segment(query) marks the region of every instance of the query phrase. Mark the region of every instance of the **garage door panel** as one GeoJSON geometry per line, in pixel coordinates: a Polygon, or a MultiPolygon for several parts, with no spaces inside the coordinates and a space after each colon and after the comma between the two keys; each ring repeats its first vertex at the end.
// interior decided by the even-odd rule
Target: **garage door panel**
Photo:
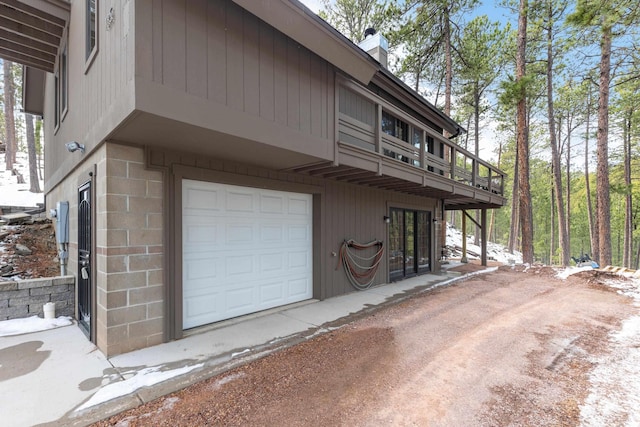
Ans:
{"type": "Polygon", "coordinates": [[[304,225],[290,225],[288,229],[288,238],[291,243],[295,243],[299,242],[300,243],[307,242],[310,238],[310,230],[308,226],[304,225]]]}
{"type": "Polygon", "coordinates": [[[260,224],[260,240],[264,242],[268,242],[272,243],[283,242],[284,232],[284,226],[277,224],[260,224]]]}
{"type": "Polygon", "coordinates": [[[188,319],[196,319],[203,320],[218,315],[222,306],[221,295],[216,293],[212,293],[205,295],[200,295],[196,297],[185,299],[184,310],[188,319]]]}
{"type": "Polygon", "coordinates": [[[229,190],[225,193],[227,194],[226,203],[226,211],[231,212],[241,212],[252,213],[255,211],[254,202],[255,194],[251,191],[229,190]]]}
{"type": "Polygon", "coordinates": [[[183,180],[183,325],[185,329],[303,300],[312,298],[312,195],[183,180]]]}
{"type": "Polygon", "coordinates": [[[305,277],[300,277],[302,278],[292,279],[288,281],[288,288],[290,297],[293,299],[306,295],[307,291],[311,285],[311,280],[305,277]]]}
{"type": "Polygon", "coordinates": [[[195,210],[210,211],[216,211],[220,210],[218,191],[212,191],[196,188],[191,188],[184,192],[183,193],[184,206],[187,212],[195,210]]]}
{"type": "Polygon", "coordinates": [[[255,305],[255,286],[249,283],[243,286],[240,286],[235,289],[229,290],[225,292],[226,310],[232,313],[240,311],[244,314],[246,314],[246,309],[249,309],[255,305]]]}
{"type": "Polygon", "coordinates": [[[193,225],[185,228],[184,236],[183,237],[187,243],[192,244],[205,244],[217,243],[218,239],[218,227],[214,224],[200,224],[196,225],[193,225]]]}
{"type": "Polygon", "coordinates": [[[262,194],[264,195],[260,195],[260,213],[267,214],[277,214],[279,215],[284,213],[285,201],[285,197],[281,196],[271,195],[266,195],[262,194]]]}
{"type": "Polygon", "coordinates": [[[254,235],[255,234],[253,225],[249,224],[235,223],[237,224],[231,224],[226,227],[225,234],[225,240],[227,244],[232,245],[240,245],[248,243],[251,243],[255,240],[254,235]]]}
{"type": "Polygon", "coordinates": [[[289,198],[288,213],[291,215],[300,215],[305,216],[311,214],[311,209],[310,207],[311,203],[310,199],[293,196],[289,198]]]}
{"type": "Polygon", "coordinates": [[[259,261],[260,268],[260,272],[263,274],[272,273],[280,273],[283,271],[285,264],[285,257],[283,253],[279,252],[275,253],[267,253],[259,255],[260,263],[259,261]]]}
{"type": "Polygon", "coordinates": [[[278,303],[283,300],[285,296],[285,292],[283,284],[281,280],[275,280],[273,281],[264,283],[260,287],[260,303],[263,304],[269,305],[272,303],[278,303]]]}
{"type": "Polygon", "coordinates": [[[309,263],[311,258],[310,253],[306,252],[290,252],[288,255],[288,268],[291,269],[305,269],[305,270],[309,268],[309,263]]]}
{"type": "Polygon", "coordinates": [[[186,278],[190,281],[195,281],[203,279],[216,279],[218,275],[220,259],[211,258],[201,258],[199,259],[189,259],[184,262],[184,270],[186,274],[186,278]]]}
{"type": "Polygon", "coordinates": [[[245,255],[240,255],[236,256],[226,256],[226,276],[236,278],[239,276],[255,273],[254,266],[254,262],[253,257],[245,255]]]}

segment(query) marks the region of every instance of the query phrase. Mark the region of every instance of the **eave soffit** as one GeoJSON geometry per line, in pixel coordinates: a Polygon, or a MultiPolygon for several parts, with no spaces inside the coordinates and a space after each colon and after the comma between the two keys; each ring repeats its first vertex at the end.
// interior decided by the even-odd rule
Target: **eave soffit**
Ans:
{"type": "Polygon", "coordinates": [[[53,72],[56,63],[56,59],[69,17],[70,5],[68,1],[58,0],[0,0],[0,57],[7,60],[48,72],[53,72]]]}

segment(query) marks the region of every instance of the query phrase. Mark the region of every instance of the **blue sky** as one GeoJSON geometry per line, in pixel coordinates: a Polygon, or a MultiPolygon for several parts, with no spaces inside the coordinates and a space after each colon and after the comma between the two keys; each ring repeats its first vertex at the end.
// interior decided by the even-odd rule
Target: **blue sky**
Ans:
{"type": "MultiPolygon", "coordinates": [[[[488,0],[484,1],[481,1],[479,6],[476,10],[473,15],[481,15],[486,14],[493,21],[497,21],[506,22],[508,19],[508,11],[504,8],[496,6],[495,2],[488,0]]],[[[321,0],[299,0],[304,4],[310,9],[316,13],[322,8],[321,0]]],[[[515,21],[511,23],[514,25],[515,21]]]]}

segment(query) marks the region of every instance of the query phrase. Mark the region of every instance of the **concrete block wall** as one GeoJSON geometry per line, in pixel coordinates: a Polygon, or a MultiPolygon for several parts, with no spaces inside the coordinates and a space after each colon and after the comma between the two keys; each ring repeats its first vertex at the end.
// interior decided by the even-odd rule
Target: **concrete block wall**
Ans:
{"type": "Polygon", "coordinates": [[[97,318],[97,346],[108,356],[114,355],[161,343],[163,339],[164,292],[163,277],[163,187],[162,174],[157,171],[146,170],[143,148],[110,143],[106,143],[106,154],[97,165],[96,253],[97,269],[97,318]]]}
{"type": "Polygon", "coordinates": [[[164,294],[163,283],[163,182],[161,172],[145,170],[144,148],[108,142],[79,160],[78,167],[46,195],[48,206],[55,206],[57,201],[69,201],[69,273],[78,276],[77,252],[78,232],[78,187],[90,178],[89,172],[95,167],[96,172],[93,178],[95,193],[94,208],[95,288],[96,307],[91,320],[96,325],[95,342],[105,355],[110,356],[161,343],[163,339],[164,294]]]}
{"type": "Polygon", "coordinates": [[[32,279],[17,281],[0,282],[0,321],[5,320],[30,317],[36,315],[43,318],[43,304],[50,302],[54,302],[56,306],[56,316],[69,316],[74,317],[75,309],[75,276],[64,276],[63,277],[32,279]]]}

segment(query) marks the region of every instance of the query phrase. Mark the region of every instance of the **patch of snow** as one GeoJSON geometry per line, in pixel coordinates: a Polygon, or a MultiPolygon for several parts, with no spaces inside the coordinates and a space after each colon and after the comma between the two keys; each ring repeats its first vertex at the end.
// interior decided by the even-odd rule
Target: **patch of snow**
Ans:
{"type": "Polygon", "coordinates": [[[243,354],[247,353],[251,351],[250,349],[245,349],[244,351],[232,353],[231,358],[234,358],[243,354]]]}
{"type": "Polygon", "coordinates": [[[621,331],[611,336],[610,341],[611,353],[603,357],[598,358],[596,367],[589,376],[590,392],[584,403],[580,408],[581,426],[591,427],[611,425],[632,427],[640,425],[640,381],[638,374],[638,366],[640,366],[640,317],[636,316],[625,321],[621,331]]]}
{"type": "Polygon", "coordinates": [[[589,266],[585,266],[581,267],[568,267],[563,269],[558,272],[557,277],[561,279],[565,280],[570,276],[579,273],[583,271],[588,271],[593,270],[593,267],[589,266]]]}
{"type": "MultiPolygon", "coordinates": [[[[589,381],[591,385],[588,397],[580,408],[580,425],[586,427],[610,425],[631,427],[640,425],[640,375],[638,375],[638,366],[640,366],[640,316],[633,316],[623,322],[621,330],[610,335],[609,340],[611,352],[592,361],[596,366],[590,374],[589,381]]],[[[640,303],[640,280],[633,278],[629,280],[608,280],[607,285],[617,289],[623,294],[635,300],[636,304],[640,303]]],[[[630,276],[624,273],[617,273],[622,276],[630,276]]]]}
{"type": "Polygon", "coordinates": [[[7,321],[0,321],[0,337],[24,334],[67,326],[73,324],[71,317],[63,316],[53,319],[44,319],[37,316],[33,316],[28,318],[5,320],[7,321]]]}
{"type": "Polygon", "coordinates": [[[177,369],[160,371],[161,366],[149,367],[136,372],[131,378],[106,385],[99,390],[88,400],[83,404],[76,408],[75,413],[91,407],[135,392],[142,387],[149,387],[177,376],[186,374],[196,369],[200,368],[204,365],[201,363],[195,365],[187,366],[177,369]]]}
{"type": "Polygon", "coordinates": [[[220,388],[224,385],[231,382],[244,377],[247,375],[243,372],[238,372],[240,373],[231,374],[224,377],[218,380],[217,380],[212,384],[211,389],[216,390],[220,388]]]}
{"type": "MultiPolygon", "coordinates": [[[[487,258],[505,264],[522,264],[522,255],[520,252],[516,251],[512,254],[508,252],[504,246],[500,244],[488,241],[487,244],[487,258]]],[[[462,247],[462,232],[447,222],[446,245],[450,247],[462,247]]],[[[481,247],[477,245],[473,244],[474,236],[467,236],[467,251],[470,251],[479,254],[481,253],[481,247]]],[[[469,254],[466,255],[470,259],[474,259],[479,258],[469,254]]]]}
{"type": "Polygon", "coordinates": [[[154,415],[159,414],[166,410],[171,410],[178,401],[181,399],[177,397],[171,397],[164,399],[161,407],[153,411],[145,413],[139,416],[140,417],[132,416],[126,417],[117,422],[114,427],[129,427],[132,421],[140,420],[138,419],[143,418],[148,418],[154,415]]]}
{"type": "MultiPolygon", "coordinates": [[[[27,153],[19,152],[16,155],[16,161],[13,166],[24,177],[26,184],[17,184],[17,177],[12,174],[12,171],[5,171],[5,153],[0,153],[0,205],[13,206],[35,207],[40,203],[44,203],[44,193],[31,193],[29,190],[30,186],[29,181],[29,165],[27,153]]],[[[44,183],[40,179],[40,188],[44,189],[44,183]]]]}

